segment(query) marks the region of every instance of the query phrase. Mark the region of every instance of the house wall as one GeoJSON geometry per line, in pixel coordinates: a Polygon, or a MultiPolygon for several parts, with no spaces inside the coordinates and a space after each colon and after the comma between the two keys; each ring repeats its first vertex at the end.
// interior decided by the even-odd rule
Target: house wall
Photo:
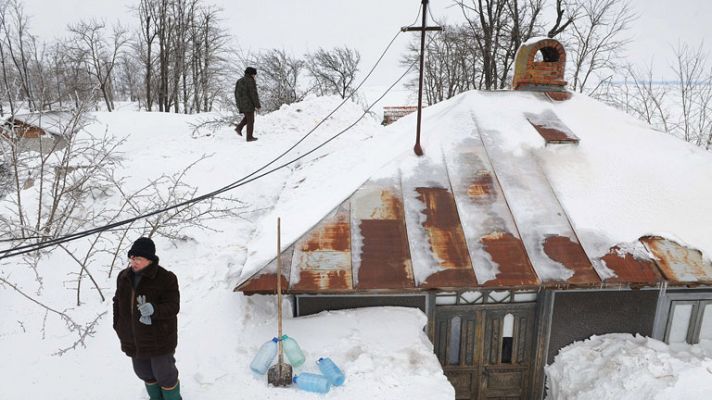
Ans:
{"type": "Polygon", "coordinates": [[[325,310],[334,310],[381,306],[397,306],[418,308],[427,314],[428,299],[426,295],[321,295],[315,296],[307,295],[296,295],[295,308],[295,316],[302,316],[315,314],[325,310]]]}
{"type": "Polygon", "coordinates": [[[652,336],[659,293],[657,290],[628,290],[624,291],[581,291],[555,292],[550,331],[547,360],[547,364],[552,363],[559,350],[575,341],[584,340],[595,334],[622,333],[640,334],[646,336],[652,336]]]}

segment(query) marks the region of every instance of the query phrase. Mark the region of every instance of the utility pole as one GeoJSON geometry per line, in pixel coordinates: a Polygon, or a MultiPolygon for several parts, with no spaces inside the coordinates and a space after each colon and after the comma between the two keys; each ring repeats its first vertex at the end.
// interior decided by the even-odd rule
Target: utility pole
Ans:
{"type": "Polygon", "coordinates": [[[426,31],[441,31],[442,27],[437,26],[427,27],[426,22],[428,0],[422,0],[422,27],[404,27],[400,30],[404,32],[409,31],[421,31],[420,63],[419,77],[417,117],[416,138],[416,142],[414,147],[414,151],[416,155],[420,156],[424,155],[420,142],[421,117],[422,113],[422,96],[423,86],[424,64],[425,39],[426,31]]]}

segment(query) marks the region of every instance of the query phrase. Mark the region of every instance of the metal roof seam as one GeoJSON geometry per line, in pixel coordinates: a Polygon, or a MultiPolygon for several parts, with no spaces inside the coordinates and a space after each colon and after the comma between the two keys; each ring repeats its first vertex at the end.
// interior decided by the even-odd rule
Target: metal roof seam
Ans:
{"type": "Polygon", "coordinates": [[[583,245],[583,243],[580,238],[577,231],[574,226],[564,205],[560,200],[547,175],[537,160],[536,164],[542,172],[541,176],[542,175],[549,188],[564,214],[565,218],[581,248],[581,249],[585,255],[591,263],[593,271],[596,275],[601,283],[605,282],[604,281],[598,272],[594,266],[593,268],[594,263],[583,245]]]}
{"type": "MultiPolygon", "coordinates": [[[[512,218],[512,222],[517,235],[521,238],[522,236],[518,223],[513,213],[505,191],[503,189],[501,195],[508,210],[512,218]]],[[[488,159],[491,159],[487,146],[481,134],[481,129],[473,110],[471,112],[471,116],[477,131],[477,136],[481,142],[486,155],[488,159]]],[[[532,262],[526,249],[524,252],[528,266],[537,278],[541,286],[542,282],[533,266],[532,262]]],[[[493,164],[492,169],[492,173],[500,188],[502,188],[502,183],[493,164]]]]}

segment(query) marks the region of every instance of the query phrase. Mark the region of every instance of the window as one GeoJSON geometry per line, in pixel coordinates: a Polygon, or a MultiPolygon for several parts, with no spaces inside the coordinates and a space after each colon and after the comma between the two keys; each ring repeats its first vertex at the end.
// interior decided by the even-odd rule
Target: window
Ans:
{"type": "Polygon", "coordinates": [[[671,308],[669,322],[666,338],[666,342],[670,344],[681,343],[686,343],[688,339],[688,335],[694,302],[673,301],[671,304],[671,308]]]}
{"type": "Polygon", "coordinates": [[[654,337],[663,340],[669,344],[696,344],[702,341],[712,341],[712,293],[703,292],[701,293],[668,293],[661,300],[656,321],[654,337]]]}
{"type": "Polygon", "coordinates": [[[703,309],[701,315],[702,315],[702,319],[700,323],[699,341],[707,340],[708,341],[712,341],[712,302],[707,301],[702,305],[703,309]]]}
{"type": "Polygon", "coordinates": [[[461,328],[461,317],[457,316],[450,320],[450,332],[448,340],[447,349],[447,365],[458,365],[459,361],[461,328]]]}
{"type": "Polygon", "coordinates": [[[511,313],[507,313],[503,319],[502,349],[501,350],[501,363],[512,363],[513,330],[514,328],[514,317],[511,313]]]}

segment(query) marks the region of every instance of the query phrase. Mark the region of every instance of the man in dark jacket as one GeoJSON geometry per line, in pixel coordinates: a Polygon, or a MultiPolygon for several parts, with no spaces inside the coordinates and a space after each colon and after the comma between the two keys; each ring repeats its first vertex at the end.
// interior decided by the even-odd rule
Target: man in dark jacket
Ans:
{"type": "Polygon", "coordinates": [[[113,302],[113,327],[119,337],[122,351],[131,357],[135,374],[144,381],[151,400],[181,400],[180,391],[174,355],[177,344],[177,315],[179,311],[179,289],[176,275],[158,265],[159,259],[156,255],[155,245],[151,239],[143,237],[135,241],[128,253],[130,262],[128,267],[120,272],[117,279],[117,287],[113,302]]]}
{"type": "Polygon", "coordinates": [[[235,129],[240,136],[242,136],[242,128],[247,125],[247,135],[246,139],[248,142],[257,140],[253,135],[255,111],[259,111],[261,107],[256,86],[255,77],[258,71],[252,67],[246,68],[244,76],[236,82],[235,91],[235,98],[238,109],[244,116],[235,129]]]}

